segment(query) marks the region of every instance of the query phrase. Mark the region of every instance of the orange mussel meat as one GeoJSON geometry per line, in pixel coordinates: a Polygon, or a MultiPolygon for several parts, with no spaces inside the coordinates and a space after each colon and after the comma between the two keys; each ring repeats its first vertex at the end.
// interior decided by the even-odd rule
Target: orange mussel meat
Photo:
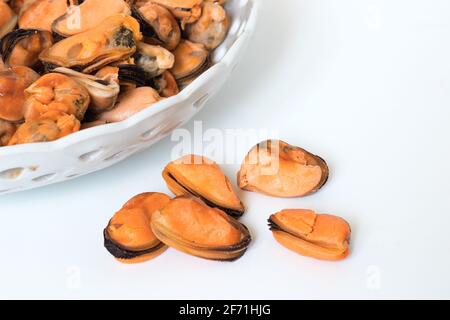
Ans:
{"type": "Polygon", "coordinates": [[[336,216],[325,214],[316,214],[314,211],[301,209],[286,209],[272,215],[269,220],[269,226],[276,240],[282,245],[289,249],[302,255],[324,260],[340,260],[348,257],[351,231],[349,224],[343,219],[336,216]]]}

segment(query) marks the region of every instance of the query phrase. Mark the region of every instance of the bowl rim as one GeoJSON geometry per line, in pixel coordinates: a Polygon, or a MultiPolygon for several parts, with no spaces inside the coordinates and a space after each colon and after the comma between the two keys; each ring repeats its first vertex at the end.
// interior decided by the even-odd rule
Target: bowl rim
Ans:
{"type": "Polygon", "coordinates": [[[203,82],[202,80],[212,74],[224,64],[228,66],[237,48],[252,34],[256,24],[257,15],[259,3],[258,0],[247,0],[250,5],[250,11],[247,18],[233,43],[226,52],[221,59],[182,90],[177,95],[167,98],[156,103],[150,108],[144,109],[125,120],[120,122],[106,124],[79,131],[56,140],[47,142],[31,143],[9,146],[0,147],[0,157],[5,156],[18,155],[26,153],[38,153],[49,152],[63,149],[80,142],[86,141],[95,137],[124,131],[157,114],[166,110],[172,106],[186,101],[193,95],[203,82]]]}

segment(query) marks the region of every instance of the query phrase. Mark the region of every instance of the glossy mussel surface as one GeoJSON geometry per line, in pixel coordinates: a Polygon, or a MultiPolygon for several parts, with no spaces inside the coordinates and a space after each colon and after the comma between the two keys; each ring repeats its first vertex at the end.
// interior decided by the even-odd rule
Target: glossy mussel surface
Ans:
{"type": "Polygon", "coordinates": [[[268,140],[260,143],[251,149],[244,160],[238,173],[238,183],[239,187],[245,190],[258,192],[277,197],[302,197],[313,193],[319,190],[327,181],[329,172],[327,164],[322,158],[311,153],[299,147],[293,146],[281,140],[268,140]]]}
{"type": "Polygon", "coordinates": [[[112,218],[109,222],[103,233],[104,237],[104,245],[108,252],[121,262],[128,263],[135,263],[149,260],[159,255],[167,249],[167,248],[154,234],[151,228],[151,219],[153,214],[158,210],[165,206],[170,201],[170,197],[164,194],[160,193],[149,192],[138,195],[129,200],[112,218]]]}
{"type": "Polygon", "coordinates": [[[170,162],[164,169],[162,174],[165,181],[170,190],[177,196],[186,195],[191,195],[200,198],[208,205],[222,210],[231,216],[236,217],[242,216],[245,210],[244,206],[239,198],[233,189],[230,181],[215,162],[205,157],[197,155],[186,155],[177,160],[170,162]]]}
{"type": "Polygon", "coordinates": [[[109,17],[103,21],[96,27],[64,39],[58,42],[48,49],[43,51],[38,58],[50,69],[57,66],[71,68],[84,73],[89,73],[111,63],[125,59],[131,56],[136,50],[136,42],[140,40],[142,36],[139,30],[139,24],[133,17],[122,14],[116,14],[109,17]]]}
{"type": "Polygon", "coordinates": [[[241,257],[247,249],[251,241],[251,237],[247,228],[242,224],[222,211],[216,208],[212,208],[203,203],[200,199],[188,196],[182,196],[172,200],[162,209],[153,214],[151,223],[153,231],[157,238],[169,246],[185,253],[206,259],[225,261],[232,261],[241,257]]]}
{"type": "Polygon", "coordinates": [[[280,244],[289,249],[302,255],[324,260],[341,260],[348,256],[351,231],[349,224],[343,219],[334,215],[322,214],[318,214],[311,210],[299,209],[286,209],[272,215],[269,219],[269,225],[274,237],[280,244]]]}

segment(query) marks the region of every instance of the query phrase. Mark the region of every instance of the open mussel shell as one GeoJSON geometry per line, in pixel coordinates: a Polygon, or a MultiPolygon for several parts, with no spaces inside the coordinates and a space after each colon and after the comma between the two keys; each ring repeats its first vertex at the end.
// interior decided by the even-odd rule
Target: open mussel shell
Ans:
{"type": "Polygon", "coordinates": [[[68,8],[66,13],[58,17],[53,23],[51,27],[54,33],[62,37],[67,37],[87,31],[96,27],[105,19],[116,14],[130,15],[131,11],[129,5],[123,0],[83,0],[79,6],[72,6],[68,8]]]}
{"type": "Polygon", "coordinates": [[[187,35],[189,40],[196,43],[202,43],[207,49],[212,50],[218,47],[224,40],[228,31],[229,25],[229,20],[225,9],[220,5],[216,3],[204,3],[202,14],[198,21],[187,26],[187,35]]]}
{"type": "Polygon", "coordinates": [[[173,52],[175,59],[175,63],[172,69],[169,70],[176,79],[179,86],[184,87],[190,83],[202,73],[208,69],[210,65],[210,56],[209,52],[204,45],[191,42],[187,40],[181,40],[179,45],[173,52]]]}
{"type": "Polygon", "coordinates": [[[172,50],[176,48],[181,38],[181,31],[178,23],[169,10],[164,7],[152,2],[148,2],[138,8],[134,6],[132,8],[133,16],[139,21],[144,37],[151,38],[168,50],[172,50]]]}
{"type": "Polygon", "coordinates": [[[247,228],[242,224],[219,209],[209,207],[197,198],[184,196],[173,199],[163,208],[153,214],[151,223],[152,229],[157,238],[169,246],[185,253],[206,259],[224,261],[233,261],[239,258],[245,253],[251,241],[251,237],[247,228]]]}
{"type": "Polygon", "coordinates": [[[16,26],[18,17],[15,13],[8,5],[4,0],[0,0],[0,40],[6,34],[12,31],[15,27],[16,26]]]}
{"type": "Polygon", "coordinates": [[[286,209],[271,215],[268,221],[270,229],[275,239],[283,246],[299,254],[323,260],[341,260],[348,256],[351,231],[349,224],[343,219],[336,216],[324,214],[316,214],[313,210],[297,209],[286,209]]]}
{"type": "Polygon", "coordinates": [[[53,43],[53,38],[50,32],[42,30],[32,29],[18,29],[9,33],[2,38],[0,45],[0,52],[5,63],[10,66],[21,66],[36,67],[39,61],[39,56],[41,52],[51,47],[53,43]]]}
{"type": "Polygon", "coordinates": [[[120,87],[113,77],[107,77],[102,78],[78,72],[68,68],[58,67],[52,71],[64,74],[81,83],[87,90],[90,96],[90,100],[89,111],[96,114],[112,109],[115,105],[120,91],[120,87]]]}
{"type": "Polygon", "coordinates": [[[278,140],[268,140],[258,144],[250,150],[244,160],[238,173],[238,183],[239,187],[245,190],[258,192],[277,197],[300,197],[312,194],[319,190],[326,182],[328,178],[329,172],[328,166],[323,159],[301,148],[290,145],[285,142],[278,140]]]}
{"type": "Polygon", "coordinates": [[[97,27],[61,40],[48,49],[41,53],[39,57],[49,70],[58,66],[70,68],[85,73],[89,73],[109,64],[118,61],[123,60],[131,56],[136,50],[136,42],[140,40],[142,36],[139,30],[139,24],[134,18],[121,14],[117,14],[109,17],[100,23],[97,27]]]}
{"type": "Polygon", "coordinates": [[[170,162],[164,169],[162,175],[169,189],[177,196],[186,195],[191,195],[200,198],[208,205],[219,209],[236,218],[242,216],[246,209],[234,191],[229,180],[214,161],[201,156],[193,155],[187,155],[177,160],[170,162]]]}
{"type": "Polygon", "coordinates": [[[18,22],[19,28],[24,29],[37,29],[52,32],[52,23],[58,18],[64,14],[69,7],[69,0],[35,0],[31,1],[27,0],[24,6],[20,11],[18,22]]]}
{"type": "Polygon", "coordinates": [[[135,63],[145,71],[150,78],[156,77],[160,75],[165,71],[173,67],[174,65],[174,56],[171,52],[164,48],[160,46],[151,45],[141,42],[137,42],[137,51],[134,56],[135,63]]]}
{"type": "Polygon", "coordinates": [[[115,258],[124,263],[134,263],[146,261],[159,255],[167,249],[166,245],[156,238],[151,228],[151,218],[154,212],[162,208],[170,201],[170,197],[161,193],[144,193],[131,198],[114,216],[109,222],[103,233],[104,237],[104,246],[115,258]]]}

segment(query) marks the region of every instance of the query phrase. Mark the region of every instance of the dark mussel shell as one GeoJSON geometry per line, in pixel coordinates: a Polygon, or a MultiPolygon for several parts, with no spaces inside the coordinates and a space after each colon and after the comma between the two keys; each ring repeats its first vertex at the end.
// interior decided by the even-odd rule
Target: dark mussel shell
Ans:
{"type": "Polygon", "coordinates": [[[166,249],[165,244],[161,242],[154,247],[144,250],[136,251],[128,250],[122,247],[111,239],[106,229],[105,229],[103,233],[104,237],[104,246],[111,255],[118,259],[125,260],[130,260],[161,251],[166,249]]]}
{"type": "Polygon", "coordinates": [[[138,8],[134,6],[132,8],[132,15],[139,21],[144,38],[149,39],[148,42],[152,44],[158,44],[169,50],[174,50],[180,42],[181,36],[181,31],[178,23],[169,10],[162,6],[152,2],[147,2],[146,4],[138,8]]]}
{"type": "Polygon", "coordinates": [[[118,75],[119,81],[124,82],[134,83],[138,87],[145,86],[149,86],[154,87],[153,79],[147,74],[143,68],[137,65],[131,64],[118,64],[118,70],[119,68],[118,75]]]}
{"type": "Polygon", "coordinates": [[[151,224],[152,229],[156,237],[167,245],[173,248],[191,255],[211,260],[222,261],[233,261],[238,259],[244,255],[252,239],[248,228],[243,224],[216,208],[212,208],[208,206],[198,198],[187,196],[181,196],[172,200],[162,209],[153,214],[151,224]]]}
{"type": "Polygon", "coordinates": [[[9,33],[3,37],[0,43],[0,53],[3,59],[4,63],[10,66],[22,66],[35,67],[39,62],[39,54],[44,50],[50,47],[53,43],[53,38],[50,32],[36,29],[18,29],[9,33]]]}
{"type": "Polygon", "coordinates": [[[174,77],[169,71],[165,71],[163,74],[153,79],[155,89],[157,90],[161,97],[170,97],[175,95],[179,93],[179,88],[177,83],[174,77]]]}

